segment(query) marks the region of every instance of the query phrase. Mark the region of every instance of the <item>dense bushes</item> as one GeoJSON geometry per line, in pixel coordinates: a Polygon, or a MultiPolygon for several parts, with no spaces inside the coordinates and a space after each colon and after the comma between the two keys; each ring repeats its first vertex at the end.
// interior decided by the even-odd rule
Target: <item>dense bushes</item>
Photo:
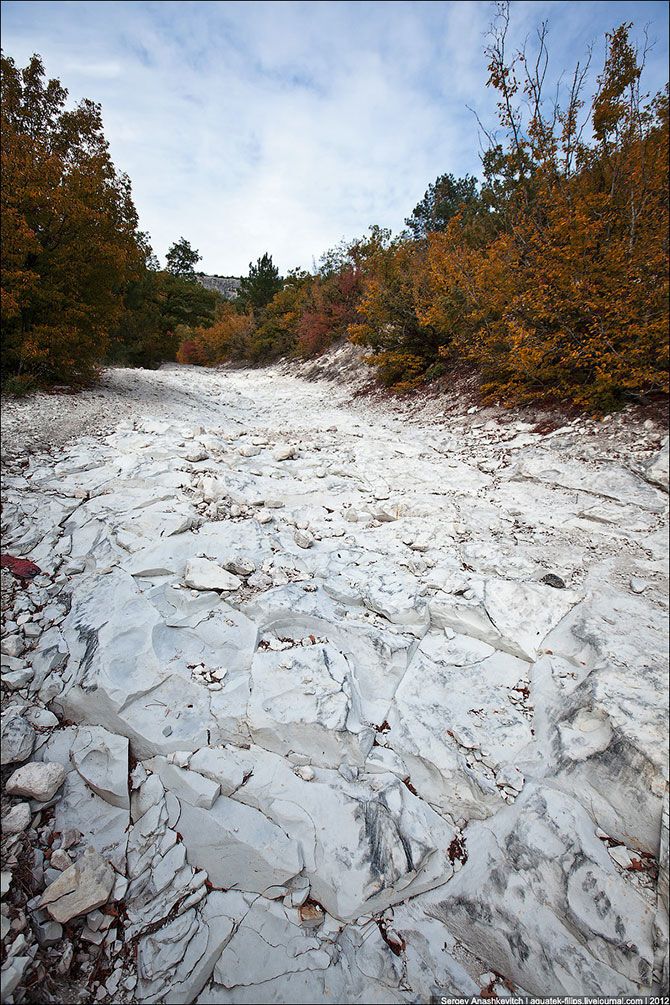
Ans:
{"type": "Polygon", "coordinates": [[[621,401],[668,389],[668,94],[646,99],[640,91],[642,67],[625,24],[608,36],[606,61],[588,110],[584,113],[584,68],[576,67],[566,104],[545,117],[542,90],[546,62],[545,29],[540,29],[538,52],[505,61],[508,7],[502,3],[488,40],[489,85],[498,92],[502,141],[490,139],[483,160],[483,182],[443,174],[429,189],[407,221],[408,230],[397,238],[374,227],[367,238],[329,251],[314,274],[292,273],[270,302],[245,314],[244,331],[218,341],[223,355],[207,353],[209,363],[229,358],[261,363],[283,355],[319,354],[345,333],[364,348],[382,383],[399,391],[408,391],[464,362],[480,371],[484,393],[504,402],[558,399],[595,411],[609,409],[621,401]]]}
{"type": "Polygon", "coordinates": [[[240,313],[228,303],[218,308],[214,322],[210,325],[197,327],[190,331],[177,352],[177,360],[182,363],[208,365],[225,360],[238,360],[248,358],[248,341],[253,328],[253,315],[240,313]]]}
{"type": "Polygon", "coordinates": [[[429,188],[397,236],[373,226],[364,238],[331,249],[311,273],[295,270],[282,278],[268,253],[251,264],[235,301],[228,302],[197,284],[194,268],[201,257],[183,237],[168,252],[168,271],[161,272],[138,225],[128,180],[111,164],[97,105],[84,101],[72,111],[65,110],[66,93],[57,80],[46,81],[38,56],[23,71],[3,57],[2,244],[3,363],[16,388],[54,381],[86,382],[103,359],[152,367],[167,358],[207,366],[226,361],[259,364],[286,356],[314,356],[346,336],[362,347],[383,385],[407,393],[438,375],[445,377],[464,364],[480,374],[484,394],[505,403],[555,399],[597,412],[668,388],[668,91],[650,98],[641,91],[643,63],[630,40],[630,25],[622,25],[607,37],[606,60],[589,102],[584,94],[587,70],[577,65],[562,108],[542,95],[547,63],[546,28],[540,29],[537,52],[506,57],[509,7],[499,3],[487,46],[489,85],[497,94],[501,134],[487,134],[480,181],[443,174],[429,188]]]}
{"type": "MultiPolygon", "coordinates": [[[[640,69],[625,25],[610,36],[608,57],[591,109],[592,145],[582,143],[577,133],[578,92],[559,118],[559,129],[551,130],[538,109],[527,125],[524,139],[500,155],[496,174],[512,176],[515,163],[517,181],[506,201],[503,227],[489,241],[471,242],[463,218],[455,218],[444,232],[429,235],[425,287],[418,313],[422,321],[453,337],[452,347],[439,353],[467,358],[481,369],[487,391],[504,400],[559,398],[593,409],[608,408],[626,396],[667,389],[668,112],[665,94],[644,105],[639,96],[640,69]]],[[[505,98],[513,88],[513,78],[494,65],[491,78],[505,98]]]]}
{"type": "Polygon", "coordinates": [[[60,382],[76,385],[92,381],[104,360],[151,366],[174,357],[185,327],[210,323],[218,297],[194,282],[193,265],[199,257],[183,239],[171,248],[175,274],[159,272],[145,236],[139,231],[128,178],[114,168],[104,136],[99,105],[83,100],[74,110],[66,110],[67,93],[58,80],[46,80],[41,60],[35,55],[21,71],[10,58],[2,57],[2,189],[2,354],[4,387],[18,391],[60,382]]]}

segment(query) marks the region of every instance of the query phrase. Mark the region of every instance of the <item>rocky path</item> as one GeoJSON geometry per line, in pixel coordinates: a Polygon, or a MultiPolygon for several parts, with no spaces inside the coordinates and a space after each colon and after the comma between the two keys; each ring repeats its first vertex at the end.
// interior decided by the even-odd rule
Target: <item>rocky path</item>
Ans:
{"type": "Polygon", "coordinates": [[[222,373],[174,367],[157,372],[113,371],[89,397],[10,405],[3,515],[3,553],[33,560],[42,572],[25,583],[3,570],[3,983],[7,1001],[222,1002],[427,1002],[437,986],[457,995],[647,994],[667,980],[668,821],[667,796],[667,451],[655,427],[580,422],[540,429],[494,409],[385,407],[349,402],[343,388],[267,371],[222,373]]]}

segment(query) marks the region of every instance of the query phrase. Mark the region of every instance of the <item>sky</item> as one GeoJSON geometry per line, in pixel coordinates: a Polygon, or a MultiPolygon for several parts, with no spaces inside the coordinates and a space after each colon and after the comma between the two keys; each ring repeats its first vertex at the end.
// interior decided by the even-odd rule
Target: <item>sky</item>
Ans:
{"type": "MultiPolygon", "coordinates": [[[[141,224],[161,262],[169,245],[183,234],[203,255],[202,271],[225,275],[245,274],[250,261],[269,251],[282,271],[295,267],[309,268],[329,246],[363,235],[372,223],[398,231],[430,182],[445,171],[458,175],[480,172],[478,131],[473,108],[487,125],[494,125],[495,97],[486,87],[485,34],[493,10],[490,2],[338,2],[199,2],[115,2],[8,0],[2,4],[2,50],[23,66],[34,51],[42,56],[49,76],[59,77],[73,101],[86,97],[101,102],[105,131],[116,166],[130,176],[141,224]]],[[[550,78],[556,80],[594,43],[593,68],[602,66],[604,33],[624,21],[633,21],[638,38],[646,24],[654,44],[647,61],[646,90],[657,91],[667,82],[668,5],[664,2],[518,2],[512,2],[511,42],[520,46],[544,19],[549,20],[550,78]]]]}

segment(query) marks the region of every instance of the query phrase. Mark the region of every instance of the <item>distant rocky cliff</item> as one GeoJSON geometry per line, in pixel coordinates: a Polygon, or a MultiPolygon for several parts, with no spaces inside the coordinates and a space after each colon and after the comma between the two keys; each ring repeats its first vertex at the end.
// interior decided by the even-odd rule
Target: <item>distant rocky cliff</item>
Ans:
{"type": "Polygon", "coordinates": [[[237,277],[211,276],[203,274],[197,274],[196,279],[207,289],[214,290],[228,299],[233,299],[237,294],[241,280],[237,277]]]}

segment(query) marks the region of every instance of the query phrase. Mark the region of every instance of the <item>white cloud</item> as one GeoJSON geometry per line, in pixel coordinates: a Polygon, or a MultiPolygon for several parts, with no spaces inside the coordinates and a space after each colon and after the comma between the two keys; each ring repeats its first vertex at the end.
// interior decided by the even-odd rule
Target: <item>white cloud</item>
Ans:
{"type": "MultiPolygon", "coordinates": [[[[90,97],[100,101],[115,164],[130,175],[141,221],[160,256],[183,233],[203,254],[206,271],[240,274],[250,261],[268,249],[283,270],[295,265],[306,266],[340,238],[359,236],[372,222],[398,229],[431,180],[444,171],[463,173],[478,170],[477,129],[466,104],[474,104],[487,117],[493,112],[493,96],[484,89],[483,34],[490,15],[489,3],[265,2],[214,3],[84,2],[6,2],[4,50],[23,64],[34,50],[44,57],[48,74],[59,76],[74,98],[90,97]]],[[[546,13],[554,22],[554,44],[558,65],[569,64],[591,39],[625,18],[656,19],[662,39],[665,4],[594,4],[537,2],[514,4],[514,38],[520,41],[546,13]]],[[[661,82],[663,52],[655,50],[653,71],[661,82]]]]}

